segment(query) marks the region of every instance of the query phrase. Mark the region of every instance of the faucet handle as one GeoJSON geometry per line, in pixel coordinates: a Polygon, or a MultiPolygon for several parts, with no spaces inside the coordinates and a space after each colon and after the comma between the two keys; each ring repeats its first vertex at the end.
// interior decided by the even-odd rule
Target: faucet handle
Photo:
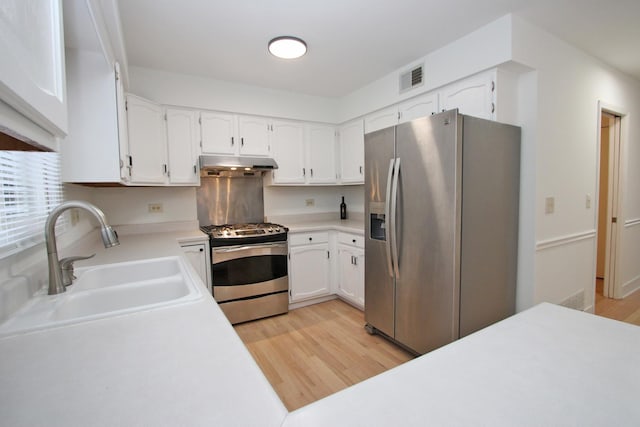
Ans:
{"type": "Polygon", "coordinates": [[[76,261],[89,259],[94,257],[95,253],[89,256],[73,256],[64,258],[59,262],[62,272],[62,279],[64,287],[71,285],[74,279],[76,279],[74,272],[74,267],[73,263],[76,261]]]}

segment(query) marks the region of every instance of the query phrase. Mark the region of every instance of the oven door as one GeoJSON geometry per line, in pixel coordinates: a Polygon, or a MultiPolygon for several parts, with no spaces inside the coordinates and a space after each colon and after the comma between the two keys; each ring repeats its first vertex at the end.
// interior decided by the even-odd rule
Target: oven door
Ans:
{"type": "Polygon", "coordinates": [[[288,247],[286,242],[280,242],[253,244],[212,248],[212,272],[213,296],[218,303],[234,300],[247,299],[277,293],[288,293],[288,283],[287,260],[288,247]]]}

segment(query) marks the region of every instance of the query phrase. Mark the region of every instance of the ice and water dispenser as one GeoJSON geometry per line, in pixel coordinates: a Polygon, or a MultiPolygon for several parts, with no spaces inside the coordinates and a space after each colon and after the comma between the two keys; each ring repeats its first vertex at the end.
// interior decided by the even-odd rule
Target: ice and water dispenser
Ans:
{"type": "Polygon", "coordinates": [[[384,211],[384,203],[377,203],[373,202],[375,203],[370,203],[369,209],[370,215],[370,224],[369,237],[375,240],[386,241],[386,220],[384,211]]]}

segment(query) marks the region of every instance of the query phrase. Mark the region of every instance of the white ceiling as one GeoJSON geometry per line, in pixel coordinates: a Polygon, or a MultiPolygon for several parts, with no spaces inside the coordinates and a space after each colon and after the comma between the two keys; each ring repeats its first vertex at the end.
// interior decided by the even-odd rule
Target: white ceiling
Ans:
{"type": "Polygon", "coordinates": [[[640,80],[640,0],[628,0],[377,0],[118,0],[129,64],[228,81],[328,97],[342,96],[399,68],[508,13],[515,13],[640,80]],[[280,35],[295,35],[308,43],[308,54],[297,60],[279,60],[267,52],[267,41],[280,35]]]}

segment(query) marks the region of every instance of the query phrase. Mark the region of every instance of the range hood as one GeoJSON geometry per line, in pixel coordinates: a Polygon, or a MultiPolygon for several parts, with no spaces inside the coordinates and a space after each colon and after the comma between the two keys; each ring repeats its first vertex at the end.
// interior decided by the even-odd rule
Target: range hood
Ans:
{"type": "Polygon", "coordinates": [[[201,155],[199,161],[201,170],[206,171],[258,171],[273,170],[278,168],[277,164],[274,159],[265,157],[233,156],[201,155]]]}

